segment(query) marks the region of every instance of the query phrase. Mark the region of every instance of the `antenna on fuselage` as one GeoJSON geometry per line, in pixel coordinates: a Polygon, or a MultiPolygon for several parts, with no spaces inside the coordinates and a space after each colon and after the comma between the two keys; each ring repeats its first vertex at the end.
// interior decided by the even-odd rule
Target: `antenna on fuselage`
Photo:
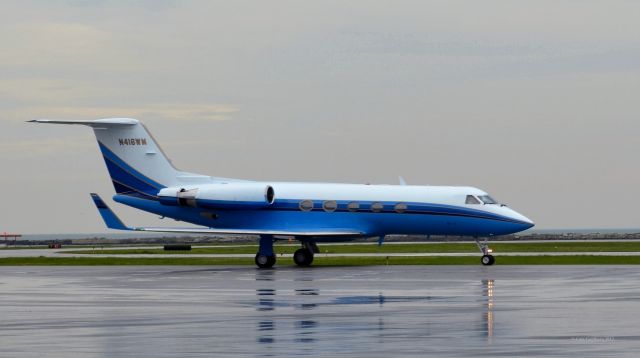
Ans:
{"type": "Polygon", "coordinates": [[[403,186],[407,185],[406,181],[405,180],[402,176],[398,176],[399,181],[399,185],[403,186]]]}

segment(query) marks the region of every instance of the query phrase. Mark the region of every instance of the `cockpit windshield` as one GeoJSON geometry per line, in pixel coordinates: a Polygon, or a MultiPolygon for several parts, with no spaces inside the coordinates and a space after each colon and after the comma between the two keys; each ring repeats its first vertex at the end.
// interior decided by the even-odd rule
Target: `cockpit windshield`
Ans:
{"type": "Polygon", "coordinates": [[[471,195],[467,195],[466,198],[465,203],[467,204],[471,204],[476,205],[481,204],[480,200],[478,200],[475,196],[471,195]]]}
{"type": "Polygon", "coordinates": [[[488,195],[483,195],[485,196],[479,196],[478,198],[485,204],[498,204],[498,202],[496,201],[488,195]]]}

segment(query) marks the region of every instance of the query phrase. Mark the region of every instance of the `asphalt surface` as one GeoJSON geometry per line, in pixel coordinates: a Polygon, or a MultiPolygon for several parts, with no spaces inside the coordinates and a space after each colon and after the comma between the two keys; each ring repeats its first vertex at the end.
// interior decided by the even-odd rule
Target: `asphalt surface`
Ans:
{"type": "Polygon", "coordinates": [[[640,266],[502,266],[484,267],[479,266],[392,266],[299,268],[291,267],[263,270],[247,267],[120,266],[116,267],[0,267],[0,357],[112,357],[311,356],[315,357],[464,356],[572,356],[576,357],[635,356],[640,346],[640,266]]]}

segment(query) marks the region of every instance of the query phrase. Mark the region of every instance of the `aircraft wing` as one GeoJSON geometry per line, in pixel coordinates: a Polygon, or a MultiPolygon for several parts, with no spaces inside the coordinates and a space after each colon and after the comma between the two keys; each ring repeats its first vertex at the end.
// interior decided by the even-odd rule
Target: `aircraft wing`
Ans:
{"type": "Polygon", "coordinates": [[[136,231],[153,232],[176,233],[208,234],[233,235],[262,235],[285,236],[296,236],[319,237],[350,237],[363,236],[362,232],[352,231],[306,231],[284,230],[262,230],[240,229],[232,229],[200,228],[152,228],[136,227],[130,229],[136,231]]]}
{"type": "Polygon", "coordinates": [[[91,193],[92,198],[107,227],[111,229],[148,232],[181,233],[223,235],[263,235],[286,236],[323,237],[353,237],[364,236],[363,232],[352,230],[307,230],[303,231],[295,230],[275,230],[237,229],[223,229],[202,227],[186,228],[165,228],[159,227],[155,228],[151,227],[129,227],[125,225],[97,194],[91,193]]]}

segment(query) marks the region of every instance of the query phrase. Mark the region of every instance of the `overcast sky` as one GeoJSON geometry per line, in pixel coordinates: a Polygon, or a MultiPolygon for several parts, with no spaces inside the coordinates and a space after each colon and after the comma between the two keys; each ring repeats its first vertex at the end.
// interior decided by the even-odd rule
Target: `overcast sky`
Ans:
{"type": "Polygon", "coordinates": [[[0,209],[0,231],[35,233],[106,232],[88,193],[99,192],[130,225],[164,224],[152,216],[111,202],[114,191],[90,128],[37,125],[23,123],[32,118],[87,119],[124,116],[144,120],[178,168],[210,175],[265,180],[395,183],[400,174],[411,184],[477,186],[534,220],[539,228],[640,227],[640,20],[640,1],[411,1],[72,1],[6,1],[0,14],[0,183],[4,191],[0,209]]]}

